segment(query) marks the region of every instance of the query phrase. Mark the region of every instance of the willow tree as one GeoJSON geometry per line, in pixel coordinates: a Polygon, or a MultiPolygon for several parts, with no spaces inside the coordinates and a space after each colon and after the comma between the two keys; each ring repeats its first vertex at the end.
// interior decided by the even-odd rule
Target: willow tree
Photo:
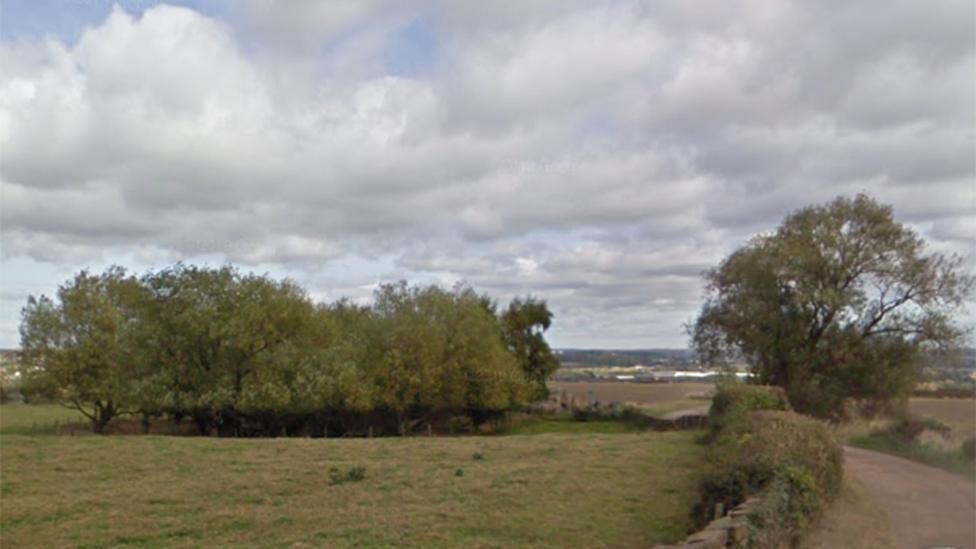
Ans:
{"type": "Polygon", "coordinates": [[[962,270],[960,257],[927,251],[925,243],[912,229],[894,220],[892,208],[861,194],[854,199],[838,198],[827,204],[804,208],[790,215],[774,233],[756,237],[706,274],[708,296],[691,331],[693,345],[705,362],[726,362],[730,356],[744,357],[759,382],[784,387],[795,409],[823,417],[843,418],[850,403],[859,403],[875,410],[899,402],[913,387],[918,358],[924,350],[957,347],[964,333],[953,319],[973,290],[973,277],[962,270]]]}
{"type": "Polygon", "coordinates": [[[132,411],[133,391],[141,356],[137,333],[143,290],[136,279],[119,267],[112,267],[100,275],[83,271],[60,287],[55,298],[30,296],[22,312],[21,332],[22,371],[26,379],[25,390],[45,396],[77,410],[91,420],[93,430],[100,434],[113,418],[132,411]]]}
{"type": "MultiPolygon", "coordinates": [[[[144,325],[142,344],[148,355],[149,369],[142,378],[148,401],[156,400],[156,411],[190,416],[203,433],[215,425],[224,434],[240,433],[242,413],[253,406],[256,385],[272,377],[259,374],[261,370],[278,368],[281,362],[294,359],[295,353],[288,352],[292,346],[309,344],[304,338],[311,322],[314,307],[301,288],[289,281],[276,281],[264,276],[242,273],[233,267],[209,268],[178,264],[173,267],[145,275],[141,282],[152,297],[143,309],[144,325]]],[[[263,388],[265,396],[271,390],[263,388]]]]}

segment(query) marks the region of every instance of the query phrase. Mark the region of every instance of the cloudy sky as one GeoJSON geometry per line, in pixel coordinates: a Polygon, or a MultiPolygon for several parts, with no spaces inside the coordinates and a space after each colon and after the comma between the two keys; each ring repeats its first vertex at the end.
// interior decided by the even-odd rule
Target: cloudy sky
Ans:
{"type": "Polygon", "coordinates": [[[966,254],[972,267],[976,224],[975,8],[972,1],[688,1],[620,2],[515,0],[487,3],[340,1],[326,3],[276,0],[182,2],[74,0],[1,0],[0,13],[0,347],[17,346],[19,310],[28,294],[50,293],[74,271],[117,263],[139,271],[182,260],[213,265],[232,262],[246,269],[294,278],[319,299],[368,298],[376,282],[400,279],[447,284],[462,280],[499,298],[528,293],[548,299],[557,316],[549,340],[561,347],[678,347],[686,344],[681,325],[693,317],[702,293],[700,274],[756,232],[771,229],[792,209],[863,191],[894,206],[897,218],[917,228],[936,249],[966,254]]]}

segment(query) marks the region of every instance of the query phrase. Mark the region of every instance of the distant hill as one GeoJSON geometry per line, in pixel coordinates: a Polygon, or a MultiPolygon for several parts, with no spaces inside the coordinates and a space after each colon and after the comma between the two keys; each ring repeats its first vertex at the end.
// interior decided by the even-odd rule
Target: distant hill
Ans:
{"type": "Polygon", "coordinates": [[[694,353],[688,349],[650,349],[628,350],[596,349],[556,349],[555,353],[563,368],[603,366],[626,366],[662,364],[675,365],[690,364],[694,362],[694,353]]]}

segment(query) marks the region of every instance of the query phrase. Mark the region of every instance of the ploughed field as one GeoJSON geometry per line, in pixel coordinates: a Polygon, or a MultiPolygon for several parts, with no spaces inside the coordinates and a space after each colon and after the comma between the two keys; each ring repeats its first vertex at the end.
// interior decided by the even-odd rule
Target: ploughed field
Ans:
{"type": "Polygon", "coordinates": [[[691,526],[690,514],[704,463],[695,432],[633,434],[551,433],[528,436],[490,436],[351,439],[225,439],[190,437],[17,434],[32,406],[1,406],[0,415],[0,493],[0,543],[3,547],[228,546],[374,546],[409,545],[421,547],[488,546],[592,546],[639,547],[682,539],[691,526]]]}

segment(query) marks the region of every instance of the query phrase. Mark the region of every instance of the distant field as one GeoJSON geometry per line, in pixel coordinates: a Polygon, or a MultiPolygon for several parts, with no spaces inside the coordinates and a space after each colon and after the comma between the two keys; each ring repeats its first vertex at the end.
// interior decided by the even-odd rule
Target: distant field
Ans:
{"type": "Polygon", "coordinates": [[[43,433],[53,432],[56,425],[62,425],[66,423],[87,423],[88,421],[82,414],[75,410],[56,404],[8,404],[0,406],[0,435],[43,433]]]}
{"type": "Polygon", "coordinates": [[[960,434],[971,436],[976,432],[976,399],[934,398],[911,398],[909,404],[910,410],[915,414],[936,419],[945,423],[950,426],[960,434]]]}
{"type": "Polygon", "coordinates": [[[224,439],[195,437],[3,435],[0,447],[2,512],[0,518],[3,547],[124,546],[152,547],[170,545],[287,547],[304,544],[311,546],[368,547],[407,545],[420,547],[579,546],[646,547],[654,543],[675,541],[686,535],[702,467],[702,449],[691,432],[635,434],[598,434],[578,433],[507,436],[357,439],[224,439]],[[356,466],[365,467],[365,480],[332,485],[330,468],[343,473],[356,466]]]}
{"type": "Polygon", "coordinates": [[[690,399],[689,395],[706,393],[715,388],[713,383],[639,383],[617,382],[549,382],[550,390],[563,390],[584,397],[592,390],[595,398],[603,402],[617,401],[639,405],[654,414],[663,414],[679,410],[707,406],[710,401],[699,399],[690,399]]]}

